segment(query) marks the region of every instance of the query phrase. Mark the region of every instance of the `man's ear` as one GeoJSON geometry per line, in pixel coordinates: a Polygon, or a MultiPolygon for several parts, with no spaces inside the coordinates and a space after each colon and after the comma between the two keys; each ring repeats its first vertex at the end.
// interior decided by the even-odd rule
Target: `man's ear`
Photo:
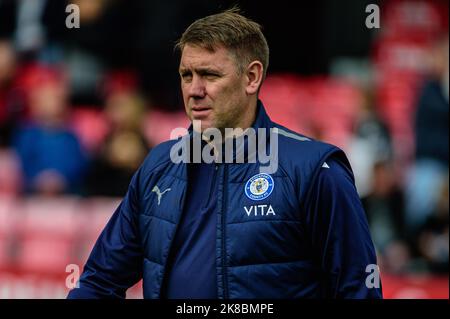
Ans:
{"type": "Polygon", "coordinates": [[[263,73],[264,69],[262,64],[261,62],[256,60],[256,61],[251,62],[248,66],[246,71],[247,81],[246,92],[248,95],[252,95],[257,93],[263,79],[263,73]]]}

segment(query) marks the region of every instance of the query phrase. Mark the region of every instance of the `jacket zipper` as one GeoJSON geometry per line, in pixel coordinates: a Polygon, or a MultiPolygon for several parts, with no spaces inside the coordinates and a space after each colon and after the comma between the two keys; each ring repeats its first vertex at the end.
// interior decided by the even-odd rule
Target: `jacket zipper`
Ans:
{"type": "Polygon", "coordinates": [[[223,164],[224,170],[223,186],[222,209],[222,267],[223,289],[223,298],[228,300],[228,283],[226,267],[226,222],[227,200],[227,189],[228,191],[227,182],[228,172],[226,164],[223,164]]]}

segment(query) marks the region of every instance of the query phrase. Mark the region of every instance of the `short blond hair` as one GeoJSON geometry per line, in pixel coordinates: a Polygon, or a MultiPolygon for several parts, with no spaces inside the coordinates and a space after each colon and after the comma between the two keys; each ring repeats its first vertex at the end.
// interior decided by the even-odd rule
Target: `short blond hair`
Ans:
{"type": "Polygon", "coordinates": [[[257,60],[261,62],[263,66],[263,79],[265,78],[269,62],[269,48],[266,40],[261,30],[261,26],[257,23],[241,15],[239,8],[235,7],[223,12],[205,17],[197,20],[188,27],[177,42],[175,48],[182,52],[186,44],[202,47],[212,52],[214,52],[217,47],[222,45],[233,54],[239,71],[243,72],[250,62],[257,60]]]}

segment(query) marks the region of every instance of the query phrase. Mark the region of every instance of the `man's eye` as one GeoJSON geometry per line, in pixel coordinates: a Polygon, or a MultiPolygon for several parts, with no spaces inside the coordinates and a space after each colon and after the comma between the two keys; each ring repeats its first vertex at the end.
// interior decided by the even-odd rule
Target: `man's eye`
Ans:
{"type": "Polygon", "coordinates": [[[192,77],[192,75],[188,73],[184,73],[186,74],[182,74],[181,77],[183,80],[190,80],[192,77]]]}
{"type": "Polygon", "coordinates": [[[206,77],[209,79],[214,79],[219,77],[219,75],[217,74],[212,73],[209,73],[205,74],[205,78],[206,77]]]}

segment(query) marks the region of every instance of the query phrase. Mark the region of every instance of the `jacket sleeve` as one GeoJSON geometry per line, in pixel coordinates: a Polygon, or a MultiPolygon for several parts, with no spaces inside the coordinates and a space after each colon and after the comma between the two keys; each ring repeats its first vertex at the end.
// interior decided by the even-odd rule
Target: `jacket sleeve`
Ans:
{"type": "Polygon", "coordinates": [[[70,291],[67,298],[69,299],[112,298],[125,298],[126,294],[126,290],[132,286],[140,280],[142,276],[142,265],[143,255],[139,237],[138,225],[137,221],[139,208],[137,190],[137,182],[139,171],[137,172],[131,182],[127,193],[119,206],[114,213],[99,237],[89,257],[79,281],[79,287],[70,291]]]}
{"type": "Polygon", "coordinates": [[[354,184],[353,176],[349,166],[337,158],[328,158],[317,174],[312,184],[305,202],[306,216],[306,225],[310,238],[313,251],[320,268],[325,297],[332,298],[382,298],[381,282],[378,278],[379,273],[373,273],[378,270],[374,246],[369,231],[367,220],[354,184]]]}

